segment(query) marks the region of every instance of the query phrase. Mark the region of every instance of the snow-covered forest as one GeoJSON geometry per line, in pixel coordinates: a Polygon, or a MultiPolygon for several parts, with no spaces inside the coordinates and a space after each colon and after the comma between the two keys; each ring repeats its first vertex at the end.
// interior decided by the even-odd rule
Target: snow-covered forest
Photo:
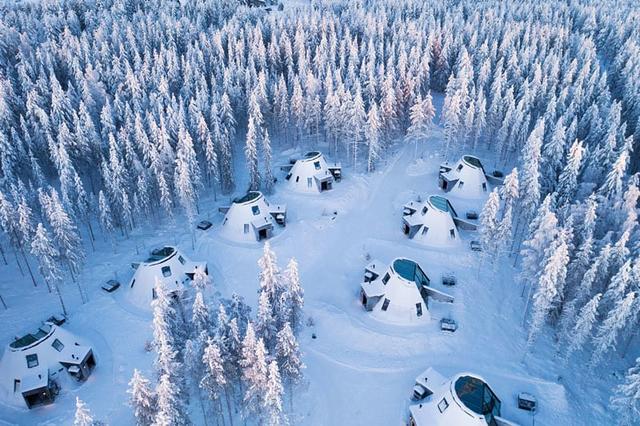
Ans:
{"type": "MultiPolygon", "coordinates": [[[[277,196],[283,152],[319,149],[343,164],[349,174],[366,179],[381,173],[406,147],[413,157],[433,149],[440,161],[457,159],[462,153],[491,153],[490,167],[507,171],[503,185],[491,191],[480,214],[481,266],[497,277],[509,276],[523,306],[506,326],[525,332],[520,360],[550,358],[572,375],[617,374],[602,404],[621,424],[637,424],[640,413],[640,253],[638,220],[640,116],[640,8],[636,1],[400,1],[382,0],[285,2],[284,10],[245,7],[234,1],[46,0],[0,5],[0,269],[9,280],[0,282],[0,317],[30,300],[6,300],[14,286],[39,288],[69,316],[92,298],[85,271],[100,260],[101,252],[121,252],[146,227],[176,226],[193,229],[209,204],[252,189],[277,196]]],[[[301,420],[293,396],[305,389],[303,357],[297,338],[308,325],[296,259],[281,267],[268,243],[259,262],[258,299],[245,301],[232,290],[212,302],[205,296],[216,283],[205,276],[195,277],[192,297],[178,306],[160,291],[153,306],[153,378],[135,370],[129,386],[131,420],[142,425],[188,424],[190,408],[202,420],[213,412],[218,424],[237,424],[250,417],[269,424],[308,422],[322,424],[322,419],[301,420]]],[[[86,425],[94,421],[79,391],[75,424],[86,425]]],[[[191,230],[186,246],[195,246],[195,235],[191,230]]]]}

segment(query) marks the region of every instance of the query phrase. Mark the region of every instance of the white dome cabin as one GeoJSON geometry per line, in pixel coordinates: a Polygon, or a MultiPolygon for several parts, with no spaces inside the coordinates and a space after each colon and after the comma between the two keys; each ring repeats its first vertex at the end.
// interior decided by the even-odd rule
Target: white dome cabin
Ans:
{"type": "Polygon", "coordinates": [[[477,157],[469,155],[464,155],[461,159],[452,166],[446,163],[440,165],[439,180],[439,187],[444,191],[463,198],[480,198],[487,195],[488,187],[487,177],[481,162],[477,157]]]}
{"type": "Polygon", "coordinates": [[[138,264],[132,264],[136,271],[129,284],[128,298],[134,305],[147,310],[151,309],[151,303],[156,297],[156,279],[161,282],[169,295],[179,296],[187,283],[191,281],[197,268],[201,268],[208,274],[207,262],[195,262],[190,260],[175,247],[171,246],[166,246],[152,251],[148,259],[138,264]]]}
{"type": "Polygon", "coordinates": [[[16,405],[24,404],[29,408],[52,403],[57,395],[63,381],[70,379],[81,382],[87,379],[96,365],[96,361],[91,347],[84,343],[70,332],[50,322],[45,322],[36,332],[27,334],[15,340],[6,347],[0,362],[0,394],[3,400],[16,405]]]}
{"type": "Polygon", "coordinates": [[[517,426],[516,424],[501,417],[501,401],[483,378],[472,373],[460,373],[448,379],[443,376],[432,368],[429,368],[417,378],[414,388],[413,399],[420,402],[409,407],[410,413],[409,426],[480,426],[484,425],[497,426],[517,426]]]}
{"type": "Polygon", "coordinates": [[[274,227],[274,223],[284,227],[286,224],[286,205],[270,205],[262,193],[257,191],[250,191],[243,197],[234,199],[230,207],[220,207],[219,211],[225,214],[221,228],[221,234],[229,239],[237,241],[259,241],[270,238],[273,234],[274,227]]]}
{"type": "Polygon", "coordinates": [[[431,195],[424,201],[418,200],[409,202],[403,206],[403,232],[410,238],[425,245],[434,246],[451,246],[457,244],[460,239],[458,227],[469,230],[476,230],[477,225],[466,221],[459,218],[451,203],[446,198],[435,195],[431,195]]]}
{"type": "Polygon", "coordinates": [[[410,323],[429,320],[429,297],[442,302],[453,302],[453,297],[429,287],[430,280],[419,265],[412,260],[405,258],[397,258],[388,266],[378,261],[373,261],[365,268],[364,279],[361,285],[360,300],[365,310],[374,313],[378,318],[400,323],[410,323]]]}
{"type": "Polygon", "coordinates": [[[284,166],[281,168],[289,173],[284,177],[288,182],[288,187],[298,192],[313,193],[318,193],[332,189],[334,181],[340,181],[342,176],[342,169],[339,163],[328,164],[321,152],[316,151],[306,152],[303,158],[293,161],[292,165],[284,166]]]}

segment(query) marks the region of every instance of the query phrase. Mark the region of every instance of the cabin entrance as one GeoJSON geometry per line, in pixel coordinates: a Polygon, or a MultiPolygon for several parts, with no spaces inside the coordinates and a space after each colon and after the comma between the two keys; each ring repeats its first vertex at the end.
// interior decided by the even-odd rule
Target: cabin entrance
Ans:
{"type": "Polygon", "coordinates": [[[408,225],[407,224],[403,224],[403,232],[405,235],[409,235],[410,229],[408,225]]]}
{"type": "Polygon", "coordinates": [[[444,179],[442,179],[441,182],[441,188],[446,191],[448,186],[447,183],[448,182],[444,179]]]}
{"type": "Polygon", "coordinates": [[[258,232],[258,240],[260,241],[264,239],[267,239],[268,237],[267,229],[265,227],[264,229],[260,229],[258,232]]]}
{"type": "Polygon", "coordinates": [[[321,191],[331,190],[331,183],[327,181],[323,181],[322,183],[321,181],[321,191]]]}
{"type": "Polygon", "coordinates": [[[363,291],[361,294],[361,299],[362,305],[366,307],[367,305],[367,298],[363,291]]]}

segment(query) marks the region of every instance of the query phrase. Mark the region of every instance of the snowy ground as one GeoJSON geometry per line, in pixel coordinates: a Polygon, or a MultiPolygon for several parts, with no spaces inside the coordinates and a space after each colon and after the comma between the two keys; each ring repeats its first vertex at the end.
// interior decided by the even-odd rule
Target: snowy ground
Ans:
{"type": "MultiPolygon", "coordinates": [[[[307,385],[295,401],[297,416],[292,419],[294,424],[347,424],[388,425],[406,422],[409,397],[415,376],[431,365],[446,375],[467,370],[484,375],[503,402],[503,416],[528,426],[535,420],[515,407],[515,393],[525,390],[539,397],[540,408],[534,423],[559,426],[576,424],[575,415],[580,412],[580,424],[609,424],[612,420],[605,407],[611,380],[584,372],[581,364],[558,366],[551,351],[535,352],[523,359],[524,335],[521,325],[524,303],[511,266],[501,267],[497,273],[479,265],[480,257],[467,247],[474,234],[462,232],[463,240],[458,248],[438,250],[425,248],[407,240],[401,231],[401,206],[418,194],[438,193],[437,170],[442,158],[439,144],[429,142],[419,147],[416,161],[413,145],[401,147],[379,171],[369,176],[355,175],[347,167],[343,181],[334,185],[335,190],[319,195],[300,195],[290,191],[280,182],[270,200],[288,205],[288,226],[271,240],[282,266],[292,255],[298,259],[306,303],[306,314],[314,319],[315,327],[305,329],[299,339],[305,355],[307,385]],[[456,297],[453,305],[431,303],[432,322],[418,326],[389,325],[371,317],[359,304],[357,291],[368,256],[386,261],[402,255],[420,262],[435,287],[456,297]],[[439,319],[445,315],[454,318],[461,327],[454,335],[446,335],[439,331],[439,319]],[[457,287],[443,289],[439,279],[444,272],[454,272],[458,279],[457,287]]],[[[206,260],[217,290],[225,297],[236,291],[255,307],[260,245],[232,243],[219,237],[217,229],[222,218],[216,206],[228,204],[229,199],[206,197],[201,206],[201,218],[211,219],[216,225],[207,232],[198,231],[194,250],[184,219],[179,217],[169,224],[140,227],[128,240],[120,239],[115,251],[101,240],[95,253],[88,247],[89,259],[80,280],[89,292],[90,302],[82,306],[77,299],[75,287],[71,282],[64,288],[72,313],[68,327],[93,343],[99,365],[87,383],[78,388],[66,387],[53,405],[31,411],[0,404],[0,424],[69,424],[73,417],[76,394],[82,398],[97,417],[115,425],[132,424],[132,416],[126,404],[126,386],[135,367],[151,378],[153,354],[145,352],[144,343],[151,338],[151,315],[126,303],[123,287],[111,296],[100,291],[99,284],[114,276],[126,284],[132,275],[130,263],[141,260],[152,247],[164,244],[176,244],[194,260],[206,260]]],[[[15,260],[1,267],[0,290],[10,309],[0,311],[0,341],[8,343],[13,336],[29,330],[58,309],[54,299],[46,296],[44,285],[35,290],[28,279],[15,270],[15,260]]],[[[480,209],[483,200],[468,203],[451,197],[452,204],[461,214],[468,208],[480,209]]],[[[197,407],[193,407],[194,422],[198,423],[197,407]]]]}

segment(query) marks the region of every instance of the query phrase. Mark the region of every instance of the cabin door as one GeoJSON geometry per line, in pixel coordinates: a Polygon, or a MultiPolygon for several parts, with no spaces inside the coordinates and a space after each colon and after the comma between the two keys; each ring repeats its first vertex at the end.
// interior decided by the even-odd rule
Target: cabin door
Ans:
{"type": "Polygon", "coordinates": [[[321,183],[321,190],[324,191],[330,189],[329,184],[328,186],[328,182],[325,181],[321,183]]]}
{"type": "Polygon", "coordinates": [[[268,238],[267,230],[266,228],[264,229],[259,230],[258,235],[258,237],[259,241],[268,238]]]}

